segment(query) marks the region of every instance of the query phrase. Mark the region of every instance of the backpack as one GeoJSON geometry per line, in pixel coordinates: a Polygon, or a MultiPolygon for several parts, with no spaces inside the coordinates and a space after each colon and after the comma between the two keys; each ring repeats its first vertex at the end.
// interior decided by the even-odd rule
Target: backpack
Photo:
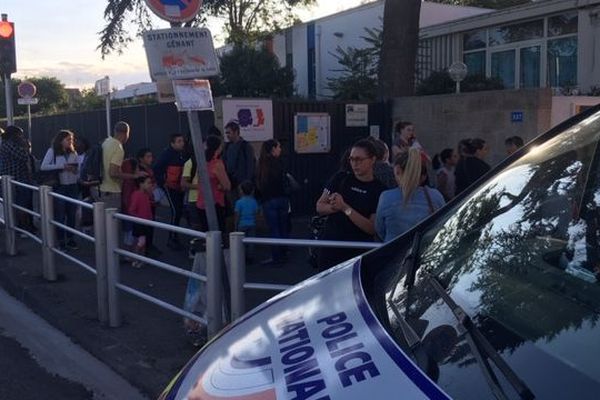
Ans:
{"type": "Polygon", "coordinates": [[[98,185],[102,182],[104,170],[103,165],[103,152],[101,143],[92,147],[87,151],[81,167],[80,176],[81,182],[91,184],[98,185]]]}

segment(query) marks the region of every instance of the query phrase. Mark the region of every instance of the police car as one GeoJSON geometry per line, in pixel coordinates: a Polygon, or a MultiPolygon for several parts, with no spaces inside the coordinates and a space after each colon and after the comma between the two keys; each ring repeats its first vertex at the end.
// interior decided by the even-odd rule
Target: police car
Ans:
{"type": "Polygon", "coordinates": [[[247,400],[301,399],[305,400],[350,399],[600,399],[600,108],[596,107],[545,134],[509,158],[468,191],[412,231],[381,248],[344,263],[306,281],[276,297],[244,316],[201,350],[169,385],[160,399],[247,400]]]}

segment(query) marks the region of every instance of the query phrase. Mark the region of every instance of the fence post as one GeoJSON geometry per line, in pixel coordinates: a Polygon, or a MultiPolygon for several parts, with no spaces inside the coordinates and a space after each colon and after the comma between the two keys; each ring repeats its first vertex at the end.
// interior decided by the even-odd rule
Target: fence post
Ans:
{"type": "Polygon", "coordinates": [[[208,324],[207,328],[207,332],[209,339],[215,336],[220,330],[223,324],[222,273],[222,260],[221,231],[213,231],[206,234],[207,279],[207,320],[208,324]]]}
{"type": "Polygon", "coordinates": [[[97,292],[98,312],[99,321],[103,324],[108,323],[109,310],[108,305],[107,261],[107,250],[106,246],[107,240],[105,206],[104,202],[95,202],[93,205],[93,221],[95,244],[95,260],[97,292]]]}
{"type": "Polygon", "coordinates": [[[244,288],[246,271],[245,258],[245,249],[243,241],[245,234],[242,232],[234,232],[230,234],[230,266],[231,264],[230,273],[231,303],[231,317],[233,322],[243,315],[245,311],[245,301],[244,288]]]}
{"type": "Polygon", "coordinates": [[[114,252],[119,247],[119,222],[115,217],[117,209],[112,208],[105,210],[106,244],[106,259],[107,269],[106,273],[107,279],[107,291],[109,318],[109,327],[119,327],[121,324],[121,316],[119,300],[119,295],[117,285],[120,282],[119,255],[114,252]]]}
{"type": "Polygon", "coordinates": [[[5,250],[7,255],[13,256],[17,254],[16,243],[15,218],[15,211],[13,207],[14,195],[14,188],[11,182],[13,177],[5,174],[2,178],[2,183],[5,227],[5,250]]]}
{"type": "Polygon", "coordinates": [[[56,230],[52,224],[54,217],[53,199],[50,194],[52,190],[50,186],[40,186],[39,190],[40,210],[40,229],[42,237],[42,253],[43,257],[42,274],[47,281],[56,281],[57,279],[55,256],[53,249],[55,246],[55,236],[56,230]]]}

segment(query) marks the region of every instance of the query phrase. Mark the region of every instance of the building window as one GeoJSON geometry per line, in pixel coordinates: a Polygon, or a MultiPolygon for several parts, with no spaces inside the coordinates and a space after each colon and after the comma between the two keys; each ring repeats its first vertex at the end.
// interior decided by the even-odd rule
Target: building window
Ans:
{"type": "Polygon", "coordinates": [[[544,38],[544,19],[532,21],[505,26],[502,26],[489,29],[489,46],[497,46],[505,44],[541,38],[544,38]]]}
{"type": "Polygon", "coordinates": [[[478,31],[474,31],[463,34],[463,47],[464,51],[466,51],[478,49],[485,48],[487,40],[486,41],[487,30],[480,30],[478,31]]]}
{"type": "Polygon", "coordinates": [[[491,76],[499,79],[503,82],[505,89],[510,89],[515,88],[515,50],[509,50],[507,51],[503,51],[492,53],[491,58],[491,76]]]}
{"type": "Polygon", "coordinates": [[[577,85],[577,60],[578,46],[577,37],[567,37],[567,38],[548,40],[548,84],[553,87],[564,87],[577,85]]]}
{"type": "Polygon", "coordinates": [[[464,54],[463,62],[467,65],[467,70],[469,75],[476,75],[485,76],[486,72],[486,51],[478,51],[464,54]]]}
{"type": "Polygon", "coordinates": [[[531,47],[520,48],[520,88],[536,88],[540,87],[541,79],[540,80],[541,66],[541,46],[531,46],[531,47]]]}
{"type": "Polygon", "coordinates": [[[578,32],[578,14],[575,10],[574,12],[567,13],[551,17],[548,18],[548,37],[563,36],[561,35],[573,34],[578,32]]]}

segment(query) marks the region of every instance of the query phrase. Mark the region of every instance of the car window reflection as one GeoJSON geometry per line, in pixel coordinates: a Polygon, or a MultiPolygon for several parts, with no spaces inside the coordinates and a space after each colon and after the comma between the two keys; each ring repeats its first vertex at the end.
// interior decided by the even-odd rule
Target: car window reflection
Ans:
{"type": "MultiPolygon", "coordinates": [[[[559,368],[571,368],[583,377],[580,390],[599,384],[600,376],[597,361],[600,356],[600,340],[584,340],[599,333],[598,320],[600,308],[600,220],[600,154],[598,143],[600,136],[600,121],[597,116],[586,120],[534,149],[485,184],[480,189],[450,210],[422,236],[416,284],[410,291],[402,287],[402,279],[387,289],[388,298],[419,336],[427,355],[424,367],[432,379],[443,383],[448,379],[443,373],[456,374],[459,369],[469,369],[473,362],[473,355],[464,344],[464,337],[451,338],[449,326],[453,326],[447,307],[440,303],[440,297],[422,282],[424,270],[436,276],[488,337],[504,358],[522,359],[516,355],[526,350],[538,354],[516,364],[515,369],[535,381],[535,373],[525,368],[524,364],[548,363],[548,355],[559,368]]],[[[399,329],[395,313],[388,313],[392,329],[399,329]]]]}

